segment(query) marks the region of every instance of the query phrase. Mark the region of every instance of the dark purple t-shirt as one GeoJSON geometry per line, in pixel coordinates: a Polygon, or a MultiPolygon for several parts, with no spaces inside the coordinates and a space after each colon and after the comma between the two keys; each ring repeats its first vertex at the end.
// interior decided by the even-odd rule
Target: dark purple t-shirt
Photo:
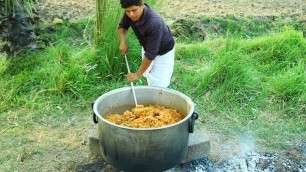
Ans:
{"type": "Polygon", "coordinates": [[[144,11],[139,21],[135,22],[130,19],[125,13],[123,16],[119,24],[118,28],[123,28],[128,30],[131,26],[133,30],[139,41],[139,42],[145,51],[145,56],[151,60],[154,60],[157,55],[162,55],[168,52],[173,49],[174,45],[174,41],[173,37],[169,28],[165,23],[160,15],[152,9],[146,4],[145,5],[144,11]]]}

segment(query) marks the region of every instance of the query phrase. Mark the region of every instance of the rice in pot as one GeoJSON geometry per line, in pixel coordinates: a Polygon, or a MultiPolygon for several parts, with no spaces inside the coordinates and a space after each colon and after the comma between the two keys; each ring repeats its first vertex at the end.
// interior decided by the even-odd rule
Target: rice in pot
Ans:
{"type": "Polygon", "coordinates": [[[183,119],[185,117],[176,111],[178,110],[167,108],[164,106],[156,104],[157,105],[150,105],[146,107],[142,105],[138,105],[138,107],[133,109],[130,111],[125,111],[122,115],[116,114],[111,114],[106,117],[107,120],[118,125],[120,125],[135,128],[154,128],[161,127],[173,124],[183,119]]]}

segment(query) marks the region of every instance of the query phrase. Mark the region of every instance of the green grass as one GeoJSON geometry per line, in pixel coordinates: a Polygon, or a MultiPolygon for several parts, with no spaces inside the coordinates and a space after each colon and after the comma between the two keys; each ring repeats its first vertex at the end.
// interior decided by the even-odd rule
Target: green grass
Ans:
{"type": "MultiPolygon", "coordinates": [[[[44,50],[27,53],[11,59],[0,58],[0,138],[3,142],[0,147],[3,151],[0,157],[0,169],[11,171],[22,169],[33,171],[43,168],[47,171],[58,171],[64,169],[73,169],[78,164],[85,161],[87,148],[84,137],[93,125],[91,120],[92,110],[91,104],[102,94],[114,89],[130,85],[123,76],[126,72],[126,67],[123,59],[114,43],[114,25],[104,33],[109,37],[104,37],[98,45],[94,43],[94,20],[89,18],[75,23],[65,23],[54,26],[55,32],[41,35],[41,39],[47,42],[44,50]]],[[[306,136],[305,113],[306,96],[305,53],[306,41],[299,29],[294,28],[280,29],[276,32],[253,30],[253,38],[247,38],[232,30],[228,31],[216,38],[191,44],[180,38],[176,45],[176,60],[175,69],[170,88],[175,89],[191,97],[201,117],[196,122],[196,128],[204,128],[209,132],[217,131],[221,134],[229,137],[240,133],[252,133],[258,146],[272,150],[289,149],[299,144],[306,136]]],[[[136,70],[141,60],[140,56],[141,50],[133,33],[129,32],[129,44],[130,48],[129,59],[131,70],[136,70]]],[[[134,85],[144,85],[143,79],[134,85]]],[[[219,20],[220,25],[225,24],[219,20]]]]}
{"type": "Polygon", "coordinates": [[[225,133],[235,133],[249,130],[255,133],[258,143],[275,148],[287,148],[305,137],[306,101],[305,95],[306,91],[305,58],[306,60],[306,42],[301,33],[291,29],[287,29],[282,32],[269,35],[248,40],[232,37],[228,37],[225,39],[218,39],[190,45],[178,44],[176,48],[177,52],[177,59],[176,68],[173,81],[172,88],[179,90],[191,96],[196,103],[200,112],[202,112],[200,120],[205,127],[214,130],[221,130],[225,133]]]}

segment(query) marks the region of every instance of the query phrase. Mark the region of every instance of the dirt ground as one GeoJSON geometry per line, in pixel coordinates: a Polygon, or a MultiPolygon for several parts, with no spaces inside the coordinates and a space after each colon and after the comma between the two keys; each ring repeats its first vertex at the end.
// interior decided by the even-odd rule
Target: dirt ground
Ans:
{"type": "Polygon", "coordinates": [[[228,15],[241,16],[300,16],[305,15],[305,0],[250,0],[191,0],[187,1],[181,0],[166,0],[162,2],[160,11],[161,11],[164,17],[169,18],[191,17],[208,16],[212,15],[215,16],[224,16],[228,15]]]}
{"type": "MultiPolygon", "coordinates": [[[[160,12],[164,18],[173,20],[184,17],[189,17],[212,16],[224,16],[228,15],[241,16],[296,16],[305,19],[306,8],[306,4],[305,0],[231,0],[158,0],[159,8],[155,10],[160,12]]],[[[74,18],[76,19],[93,15],[95,8],[95,0],[39,0],[36,8],[39,14],[42,19],[51,21],[55,18],[59,18],[70,19],[74,18]]]]}
{"type": "Polygon", "coordinates": [[[67,19],[78,19],[90,16],[93,16],[95,8],[95,0],[39,0],[36,5],[36,9],[39,16],[42,20],[47,21],[53,21],[55,17],[56,18],[67,19]]]}

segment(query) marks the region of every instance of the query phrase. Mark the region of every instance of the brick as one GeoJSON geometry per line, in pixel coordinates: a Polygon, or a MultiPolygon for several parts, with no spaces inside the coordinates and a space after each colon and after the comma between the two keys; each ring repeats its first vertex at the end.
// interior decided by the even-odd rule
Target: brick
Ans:
{"type": "Polygon", "coordinates": [[[93,156],[101,156],[100,152],[99,141],[98,128],[96,127],[95,126],[93,130],[92,128],[90,135],[89,133],[89,145],[90,155],[93,156]]]}
{"type": "Polygon", "coordinates": [[[190,134],[189,137],[188,147],[188,151],[186,156],[183,160],[182,163],[189,162],[193,160],[195,160],[206,157],[208,156],[211,148],[210,143],[210,141],[207,134],[203,131],[199,131],[195,130],[195,132],[190,134]]]}

